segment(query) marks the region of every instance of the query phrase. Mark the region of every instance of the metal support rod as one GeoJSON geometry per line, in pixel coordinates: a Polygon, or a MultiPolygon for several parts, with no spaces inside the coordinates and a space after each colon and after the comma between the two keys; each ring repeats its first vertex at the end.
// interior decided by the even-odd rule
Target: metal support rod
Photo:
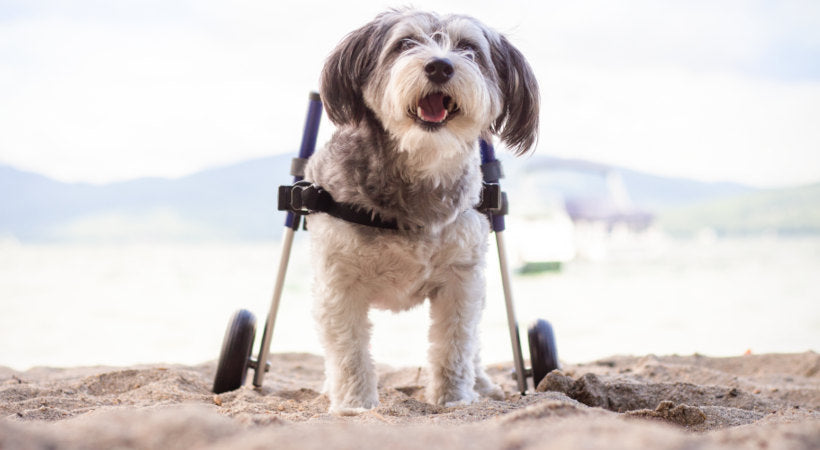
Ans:
{"type": "MultiPolygon", "coordinates": [[[[253,384],[256,388],[263,386],[264,376],[268,369],[268,359],[274,327],[282,294],[295,232],[299,228],[301,217],[289,212],[286,217],[282,245],[279,269],[275,282],[270,309],[266,321],[254,376],[253,384]]],[[[306,119],[300,148],[298,156],[304,160],[310,158],[314,152],[318,134],[319,125],[323,107],[319,93],[311,92],[309,96],[308,112],[306,119]]],[[[294,183],[302,180],[302,176],[294,175],[294,183]]]]}
{"type": "Polygon", "coordinates": [[[496,231],[495,233],[503,288],[505,300],[506,311],[514,360],[515,374],[519,391],[523,394],[525,394],[527,387],[526,375],[524,366],[519,334],[518,326],[513,305],[513,301],[510,274],[506,256],[506,251],[502,231],[496,231]]]}
{"type": "MultiPolygon", "coordinates": [[[[495,233],[503,288],[510,336],[515,368],[515,376],[519,390],[524,395],[527,389],[526,372],[524,366],[518,327],[513,304],[510,272],[508,267],[503,236],[505,225],[504,215],[496,215],[490,214],[489,218],[492,229],[495,233]]],[[[479,143],[482,165],[498,164],[493,145],[489,142],[481,139],[479,143]]],[[[498,184],[501,172],[484,172],[484,181],[498,184]]]]}
{"type": "Polygon", "coordinates": [[[284,282],[293,242],[295,230],[287,226],[284,230],[282,247],[281,252],[280,264],[274,287],[271,305],[266,322],[261,345],[257,359],[258,363],[255,373],[253,384],[256,388],[262,386],[267,364],[272,336],[280,301],[284,286],[284,282]]]}

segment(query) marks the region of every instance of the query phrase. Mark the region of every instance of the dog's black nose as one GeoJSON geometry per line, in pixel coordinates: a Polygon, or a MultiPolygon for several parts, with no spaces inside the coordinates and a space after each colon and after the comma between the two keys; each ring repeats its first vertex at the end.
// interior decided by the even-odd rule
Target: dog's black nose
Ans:
{"type": "Polygon", "coordinates": [[[451,61],[446,58],[437,58],[428,63],[425,67],[426,74],[429,80],[437,84],[442,84],[448,81],[452,76],[454,72],[454,67],[451,61]]]}

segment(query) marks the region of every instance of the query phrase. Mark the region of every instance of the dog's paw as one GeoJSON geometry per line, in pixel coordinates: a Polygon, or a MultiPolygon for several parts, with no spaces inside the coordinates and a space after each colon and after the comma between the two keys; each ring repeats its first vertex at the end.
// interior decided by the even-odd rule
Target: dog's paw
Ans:
{"type": "Polygon", "coordinates": [[[478,400],[479,396],[475,391],[470,390],[466,392],[462,391],[457,391],[445,392],[438,395],[434,394],[431,399],[434,404],[447,407],[460,406],[466,406],[478,400]]]}
{"type": "Polygon", "coordinates": [[[329,413],[339,416],[355,416],[369,411],[377,407],[379,404],[378,400],[369,400],[371,401],[355,402],[348,402],[340,404],[331,404],[329,413]]]}
{"type": "Polygon", "coordinates": [[[483,396],[488,397],[494,400],[505,400],[505,394],[503,390],[497,385],[493,383],[486,378],[478,378],[476,382],[475,388],[478,393],[483,396]]]}
{"type": "Polygon", "coordinates": [[[357,416],[367,412],[380,405],[377,402],[376,404],[368,408],[351,407],[347,406],[330,407],[330,413],[336,416],[357,416]]]}
{"type": "Polygon", "coordinates": [[[459,400],[461,401],[456,401],[446,402],[442,405],[447,408],[467,406],[475,402],[475,400],[469,401],[463,400],[459,400]]]}

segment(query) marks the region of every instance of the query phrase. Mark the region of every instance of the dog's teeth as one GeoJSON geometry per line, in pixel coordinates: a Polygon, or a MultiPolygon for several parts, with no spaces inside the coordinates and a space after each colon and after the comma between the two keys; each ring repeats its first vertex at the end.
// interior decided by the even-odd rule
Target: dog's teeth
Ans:
{"type": "Polygon", "coordinates": [[[419,105],[416,112],[417,116],[418,117],[423,119],[423,112],[421,107],[419,105]]]}

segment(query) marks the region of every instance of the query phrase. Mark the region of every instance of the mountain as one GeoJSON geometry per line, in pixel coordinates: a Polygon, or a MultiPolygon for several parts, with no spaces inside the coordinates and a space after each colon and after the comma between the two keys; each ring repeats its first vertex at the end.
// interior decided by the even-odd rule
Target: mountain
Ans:
{"type": "Polygon", "coordinates": [[[664,229],[674,234],[689,235],[704,229],[711,229],[719,235],[743,235],[772,232],[782,235],[820,234],[820,183],[800,187],[759,191],[727,198],[723,198],[669,210],[662,215],[660,222],[664,229]]]}
{"type": "MultiPolygon", "coordinates": [[[[212,169],[177,179],[146,178],[104,185],[64,183],[36,174],[0,165],[0,238],[8,237],[24,242],[91,242],[157,240],[191,241],[212,240],[266,240],[278,238],[283,228],[284,215],[276,210],[277,186],[290,183],[290,155],[279,155],[212,169]]],[[[676,178],[668,178],[589,162],[540,157],[512,159],[504,157],[506,177],[501,184],[510,193],[512,202],[526,186],[527,177],[546,180],[567,196],[573,188],[588,193],[602,189],[600,172],[573,173],[540,172],[538,165],[604,169],[619,173],[634,208],[663,213],[664,223],[677,229],[708,224],[725,210],[747,211],[733,206],[732,199],[749,197],[754,208],[791,204],[783,199],[799,192],[782,192],[767,204],[767,194],[746,186],[728,183],[706,183],[676,178]],[[706,218],[686,224],[685,217],[699,217],[702,213],[706,218]]],[[[802,218],[797,217],[791,228],[797,229],[802,218]]],[[[794,207],[798,209],[805,202],[797,199],[794,207]]],[[[809,202],[817,201],[808,190],[809,202]]],[[[820,229],[810,224],[807,229],[820,229]]],[[[788,215],[785,208],[780,216],[788,215]]]]}
{"type": "Polygon", "coordinates": [[[608,189],[606,177],[608,173],[618,174],[623,183],[623,187],[628,194],[630,203],[637,208],[652,211],[660,211],[671,208],[695,204],[706,201],[754,192],[756,188],[737,183],[725,182],[703,182],[682,178],[658,176],[622,167],[575,159],[560,158],[538,155],[526,158],[513,158],[506,155],[501,157],[504,162],[505,172],[509,175],[507,180],[539,176],[544,179],[541,187],[575,195],[604,195],[600,192],[608,189]]]}
{"type": "Polygon", "coordinates": [[[291,182],[289,172],[291,157],[286,154],[208,170],[177,179],[145,178],[99,186],[87,184],[62,183],[37,174],[22,171],[0,165],[0,236],[9,236],[24,242],[79,241],[115,241],[137,239],[163,240],[240,239],[273,239],[279,235],[282,219],[276,209],[277,186],[291,182]]]}

